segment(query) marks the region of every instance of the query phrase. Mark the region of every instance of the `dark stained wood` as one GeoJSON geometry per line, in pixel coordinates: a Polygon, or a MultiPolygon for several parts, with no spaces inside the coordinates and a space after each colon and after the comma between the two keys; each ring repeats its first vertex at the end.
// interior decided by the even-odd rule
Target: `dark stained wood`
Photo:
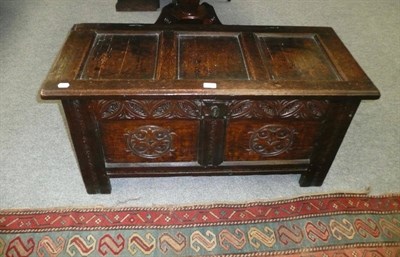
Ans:
{"type": "Polygon", "coordinates": [[[268,72],[272,80],[280,81],[281,80],[326,80],[330,81],[341,80],[335,69],[327,57],[316,36],[312,35],[288,35],[283,37],[269,34],[258,34],[257,37],[259,46],[262,53],[262,57],[265,63],[265,67],[269,68],[268,72]]]}
{"type": "MultiPolygon", "coordinates": [[[[187,35],[188,31],[187,25],[166,25],[110,24],[79,24],[74,27],[55,64],[51,72],[44,83],[41,95],[47,99],[57,99],[65,97],[82,96],[92,97],[145,96],[151,97],[156,95],[171,94],[175,96],[202,96],[207,95],[230,96],[234,95],[251,97],[258,96],[291,96],[295,97],[306,96],[318,97],[341,96],[349,96],[372,99],[379,97],[379,93],[375,87],[340,41],[332,29],[320,27],[277,27],[255,26],[190,26],[190,33],[196,33],[201,37],[208,33],[210,43],[207,51],[214,52],[216,47],[211,40],[220,41],[219,37],[232,33],[241,34],[247,34],[251,33],[253,37],[246,36],[246,44],[240,44],[240,48],[231,48],[241,52],[231,54],[244,57],[247,71],[252,74],[251,68],[260,74],[254,79],[214,79],[218,84],[218,90],[207,90],[203,88],[204,79],[191,79],[177,80],[178,72],[178,44],[180,35],[187,35]],[[156,65],[157,75],[155,80],[143,79],[96,79],[94,84],[94,79],[82,80],[80,72],[85,62],[84,58],[88,55],[89,47],[95,42],[97,37],[101,37],[105,34],[112,35],[135,35],[139,33],[161,33],[161,38],[156,65]],[[257,44],[257,37],[260,33],[265,34],[282,35],[283,40],[287,40],[288,34],[297,37],[301,36],[318,35],[320,46],[326,54],[330,65],[334,66],[341,78],[332,80],[322,79],[303,79],[289,80],[289,75],[278,81],[272,80],[268,72],[269,68],[266,62],[262,64],[262,69],[258,68],[263,57],[261,49],[255,49],[259,52],[257,57],[254,49],[247,49],[257,44]],[[61,81],[70,83],[71,87],[60,90],[57,85],[61,81]],[[152,86],[157,82],[157,87],[152,86]]],[[[241,70],[232,58],[231,65],[223,64],[228,68],[241,70]]],[[[274,65],[278,67],[287,64],[278,59],[274,65]]],[[[318,53],[323,51],[317,48],[318,53]]],[[[244,66],[240,63],[240,67],[244,66]]]]}
{"type": "Polygon", "coordinates": [[[248,80],[248,75],[246,66],[239,41],[238,36],[234,34],[229,35],[220,35],[216,38],[214,33],[200,35],[193,35],[189,34],[181,34],[178,39],[178,79],[186,80],[195,79],[234,79],[248,80]],[[225,47],[220,48],[209,46],[216,46],[220,45],[225,47]]]}
{"type": "Polygon", "coordinates": [[[176,36],[174,32],[170,31],[164,31],[161,35],[160,49],[158,57],[157,72],[156,76],[158,81],[165,80],[174,80],[176,77],[176,69],[178,61],[178,51],[176,50],[178,46],[178,41],[174,39],[176,36]]]}
{"type": "Polygon", "coordinates": [[[87,103],[81,100],[74,99],[70,100],[62,100],[63,106],[68,123],[77,158],[78,159],[82,177],[86,187],[88,194],[104,193],[102,194],[111,193],[111,187],[109,178],[106,174],[105,167],[101,151],[101,145],[98,139],[98,130],[95,123],[91,118],[87,103]]]}
{"type": "Polygon", "coordinates": [[[199,125],[199,121],[185,120],[174,121],[168,124],[163,120],[149,120],[144,120],[130,121],[124,120],[113,122],[101,122],[100,126],[102,133],[102,140],[104,143],[104,155],[107,162],[114,163],[133,162],[137,163],[146,162],[185,162],[196,161],[199,125]]]}
{"type": "Polygon", "coordinates": [[[82,63],[84,59],[92,44],[95,37],[95,33],[86,31],[78,31],[72,30],[68,36],[63,48],[59,53],[57,57],[50,70],[47,78],[52,80],[59,81],[67,81],[77,77],[77,76],[80,71],[80,66],[76,63],[82,63]]]}
{"type": "Polygon", "coordinates": [[[87,59],[83,70],[81,74],[81,79],[154,79],[158,48],[159,44],[159,34],[155,33],[149,34],[125,35],[110,35],[106,34],[97,36],[91,51],[87,59]]]}
{"type": "Polygon", "coordinates": [[[270,174],[300,173],[300,186],[318,186],[323,183],[352,119],[361,100],[379,98],[379,91],[365,74],[331,28],[317,27],[299,27],[170,25],[112,24],[79,24],[74,26],[42,86],[41,95],[43,99],[61,99],[63,103],[84,182],[89,193],[110,193],[109,177],[193,175],[270,174]]]}
{"type": "Polygon", "coordinates": [[[116,4],[116,10],[119,11],[156,11],[160,6],[160,1],[158,0],[118,0],[116,4]]]}
{"type": "Polygon", "coordinates": [[[226,161],[256,161],[272,159],[309,159],[314,145],[317,140],[317,134],[320,124],[315,121],[299,121],[289,120],[285,122],[281,120],[269,120],[268,122],[264,120],[260,120],[249,122],[248,118],[243,120],[232,120],[228,126],[226,140],[226,161]]]}
{"type": "Polygon", "coordinates": [[[201,166],[205,167],[212,166],[217,166],[224,162],[225,157],[224,152],[225,139],[227,107],[226,102],[222,101],[214,100],[207,100],[203,102],[202,111],[201,128],[199,132],[200,136],[200,140],[198,146],[198,162],[201,166]]]}
{"type": "Polygon", "coordinates": [[[310,159],[311,160],[309,168],[307,172],[303,173],[300,179],[300,186],[321,186],[326,176],[346,133],[360,103],[360,100],[348,99],[349,100],[333,101],[330,107],[329,114],[323,126],[319,140],[315,144],[313,153],[310,159]]]}

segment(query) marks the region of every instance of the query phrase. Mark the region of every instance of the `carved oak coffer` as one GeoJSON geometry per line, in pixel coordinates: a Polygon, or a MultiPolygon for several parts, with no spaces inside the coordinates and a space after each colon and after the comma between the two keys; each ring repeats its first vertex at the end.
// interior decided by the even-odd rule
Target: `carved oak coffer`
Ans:
{"type": "Polygon", "coordinates": [[[301,173],[300,186],[318,186],[322,184],[361,100],[379,98],[379,92],[355,61],[331,28],[315,27],[297,27],[169,25],[105,24],[80,24],[74,26],[42,86],[41,96],[45,99],[61,99],[65,111],[84,182],[89,193],[111,193],[109,178],[118,177],[189,175],[301,173]]]}

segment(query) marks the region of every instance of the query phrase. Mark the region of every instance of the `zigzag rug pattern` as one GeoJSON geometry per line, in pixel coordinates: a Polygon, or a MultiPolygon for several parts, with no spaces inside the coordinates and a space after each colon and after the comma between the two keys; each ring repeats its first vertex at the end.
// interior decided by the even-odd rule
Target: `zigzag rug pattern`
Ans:
{"type": "Polygon", "coordinates": [[[361,194],[335,194],[331,195],[308,196],[278,201],[237,204],[221,204],[178,207],[134,208],[59,209],[47,210],[0,210],[0,256],[12,257],[33,256],[136,256],[140,257],[157,256],[208,256],[241,257],[274,256],[329,257],[337,256],[362,257],[373,256],[400,257],[400,195],[372,196],[361,194]]]}

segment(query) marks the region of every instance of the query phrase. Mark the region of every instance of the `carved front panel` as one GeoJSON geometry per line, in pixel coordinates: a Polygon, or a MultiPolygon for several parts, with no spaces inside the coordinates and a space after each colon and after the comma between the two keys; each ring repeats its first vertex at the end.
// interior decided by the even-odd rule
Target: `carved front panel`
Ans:
{"type": "Polygon", "coordinates": [[[326,100],[301,100],[297,99],[255,100],[246,99],[242,100],[226,99],[189,99],[185,100],[167,99],[147,100],[127,99],[125,100],[101,100],[91,101],[90,108],[99,123],[105,156],[108,162],[185,162],[196,161],[203,166],[215,166],[220,164],[224,161],[254,161],[270,159],[306,159],[310,157],[311,151],[319,135],[319,129],[329,112],[330,102],[326,100]]]}
{"type": "Polygon", "coordinates": [[[285,159],[308,159],[314,146],[315,142],[318,137],[320,123],[315,121],[285,121],[277,119],[265,120],[250,120],[234,120],[230,121],[227,127],[226,143],[225,148],[225,161],[254,161],[278,159],[278,160],[285,159]]]}
{"type": "Polygon", "coordinates": [[[100,123],[101,135],[104,147],[104,152],[106,161],[112,163],[121,163],[162,162],[188,162],[197,160],[197,147],[199,124],[197,121],[183,120],[171,122],[165,122],[161,120],[138,120],[136,121],[122,120],[120,121],[108,121],[100,123]]]}

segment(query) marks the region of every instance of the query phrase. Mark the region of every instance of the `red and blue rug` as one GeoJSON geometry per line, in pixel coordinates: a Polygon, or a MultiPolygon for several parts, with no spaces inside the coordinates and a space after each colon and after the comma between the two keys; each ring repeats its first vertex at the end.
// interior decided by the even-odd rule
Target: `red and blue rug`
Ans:
{"type": "Polygon", "coordinates": [[[33,210],[22,210],[0,211],[0,256],[12,257],[27,256],[136,256],[140,257],[154,256],[158,257],[169,256],[194,256],[255,257],[260,256],[347,257],[400,257],[400,195],[380,196],[369,196],[362,194],[336,194],[328,195],[310,196],[271,202],[258,202],[242,204],[222,204],[179,207],[131,208],[116,208],[33,210]]]}

